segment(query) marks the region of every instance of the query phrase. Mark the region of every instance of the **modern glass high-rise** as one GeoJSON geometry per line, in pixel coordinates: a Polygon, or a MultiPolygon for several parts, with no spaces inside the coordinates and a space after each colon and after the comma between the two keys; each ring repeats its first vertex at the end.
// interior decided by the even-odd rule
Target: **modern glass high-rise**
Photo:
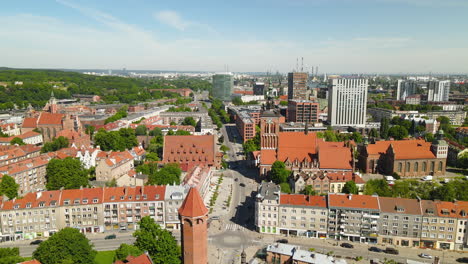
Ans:
{"type": "Polygon", "coordinates": [[[445,81],[430,81],[428,84],[428,96],[427,101],[449,101],[450,83],[449,79],[445,81]]]}
{"type": "Polygon", "coordinates": [[[328,121],[333,126],[365,127],[366,121],[366,116],[368,81],[367,79],[332,79],[330,82],[328,112],[328,121]]]}
{"type": "Polygon", "coordinates": [[[233,89],[234,78],[232,73],[221,73],[213,75],[212,80],[213,87],[212,88],[212,96],[217,99],[219,99],[223,101],[229,101],[231,100],[231,96],[233,89]]]}

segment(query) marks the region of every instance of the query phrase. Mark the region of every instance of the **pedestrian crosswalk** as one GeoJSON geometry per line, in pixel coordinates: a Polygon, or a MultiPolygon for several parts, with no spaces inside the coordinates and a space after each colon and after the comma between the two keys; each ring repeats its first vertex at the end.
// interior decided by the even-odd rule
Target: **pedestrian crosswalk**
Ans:
{"type": "Polygon", "coordinates": [[[228,223],[230,224],[225,225],[225,230],[237,231],[241,231],[245,230],[245,227],[241,226],[237,224],[232,223],[228,223]]]}

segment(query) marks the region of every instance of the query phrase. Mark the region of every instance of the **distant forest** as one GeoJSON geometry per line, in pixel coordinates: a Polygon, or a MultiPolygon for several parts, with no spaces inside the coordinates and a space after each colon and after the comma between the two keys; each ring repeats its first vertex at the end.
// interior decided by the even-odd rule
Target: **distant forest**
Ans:
{"type": "Polygon", "coordinates": [[[99,95],[107,103],[117,102],[124,103],[129,103],[142,102],[154,99],[171,98],[178,97],[178,94],[162,91],[154,91],[154,89],[189,88],[193,90],[210,90],[212,85],[208,81],[195,78],[182,78],[174,80],[154,79],[142,79],[111,76],[98,76],[88,75],[74,72],[55,70],[40,70],[18,69],[0,68],[0,110],[12,109],[15,103],[20,108],[26,107],[29,103],[34,107],[42,107],[49,99],[52,91],[57,99],[65,99],[72,98],[72,94],[88,94],[99,95]],[[22,85],[15,85],[15,82],[22,82],[22,85]]]}

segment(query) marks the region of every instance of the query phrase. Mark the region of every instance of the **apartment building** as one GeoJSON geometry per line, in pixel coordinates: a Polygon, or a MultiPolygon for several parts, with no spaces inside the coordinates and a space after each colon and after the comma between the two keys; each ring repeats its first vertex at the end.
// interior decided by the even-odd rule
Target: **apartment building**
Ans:
{"type": "Polygon", "coordinates": [[[14,178],[19,185],[18,193],[21,195],[30,192],[40,191],[45,189],[46,179],[46,168],[49,161],[46,156],[41,156],[32,158],[19,161],[15,163],[11,163],[0,168],[0,174],[6,174],[14,178]]]}
{"type": "Polygon", "coordinates": [[[460,201],[448,202],[373,196],[365,195],[335,194],[328,194],[328,196],[311,196],[296,194],[280,194],[280,187],[270,182],[263,182],[260,187],[256,203],[256,218],[255,223],[258,232],[317,238],[330,238],[360,242],[385,244],[406,247],[414,247],[451,250],[468,248],[468,202],[460,201]]]}
{"type": "Polygon", "coordinates": [[[343,194],[339,194],[328,194],[328,207],[329,211],[328,226],[329,236],[342,240],[348,240],[358,242],[378,243],[378,222],[380,218],[380,209],[378,196],[343,194]]]}
{"type": "MultiPolygon", "coordinates": [[[[117,179],[123,176],[128,174],[134,167],[134,158],[129,151],[124,151],[122,152],[111,152],[104,157],[100,157],[101,152],[98,156],[98,159],[96,167],[96,181],[109,181],[113,179],[117,179]]],[[[103,151],[102,154],[106,154],[103,151]]]]}
{"type": "Polygon", "coordinates": [[[280,198],[279,222],[280,233],[283,234],[297,236],[302,236],[320,238],[327,238],[327,230],[328,210],[325,196],[317,196],[294,194],[282,194],[280,198]]]}
{"type": "Polygon", "coordinates": [[[166,186],[142,186],[138,187],[85,188],[69,190],[48,191],[32,193],[28,193],[19,199],[3,200],[0,205],[1,241],[8,241],[48,237],[62,228],[69,227],[77,228],[83,233],[112,232],[123,230],[138,230],[138,222],[145,216],[149,216],[166,229],[165,212],[165,194],[166,186]]]}
{"type": "Polygon", "coordinates": [[[379,243],[401,246],[406,246],[419,247],[422,227],[422,210],[420,200],[414,199],[395,198],[389,197],[379,197],[380,208],[381,212],[381,221],[379,221],[379,243]]]}
{"type": "Polygon", "coordinates": [[[5,146],[1,146],[0,149],[0,166],[2,166],[6,165],[30,158],[36,157],[40,155],[40,147],[32,145],[14,146],[9,145],[5,146]]]}
{"type": "Polygon", "coordinates": [[[189,189],[183,186],[175,185],[167,185],[166,188],[164,198],[165,206],[165,224],[167,229],[173,229],[180,230],[180,222],[178,212],[178,210],[182,204],[187,194],[189,189]]]}
{"type": "Polygon", "coordinates": [[[263,233],[278,234],[279,230],[278,226],[280,198],[280,187],[272,182],[263,182],[260,186],[256,197],[255,208],[255,225],[258,232],[263,233]]]}

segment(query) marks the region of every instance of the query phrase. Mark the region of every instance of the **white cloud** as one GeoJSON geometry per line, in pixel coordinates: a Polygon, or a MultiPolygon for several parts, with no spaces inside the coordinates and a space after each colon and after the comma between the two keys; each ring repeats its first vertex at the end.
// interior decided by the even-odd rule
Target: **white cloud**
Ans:
{"type": "Polygon", "coordinates": [[[190,22],[186,21],[184,21],[178,13],[174,11],[167,10],[165,11],[161,11],[154,14],[154,17],[160,22],[182,31],[186,30],[187,28],[190,24],[190,22]]]}

